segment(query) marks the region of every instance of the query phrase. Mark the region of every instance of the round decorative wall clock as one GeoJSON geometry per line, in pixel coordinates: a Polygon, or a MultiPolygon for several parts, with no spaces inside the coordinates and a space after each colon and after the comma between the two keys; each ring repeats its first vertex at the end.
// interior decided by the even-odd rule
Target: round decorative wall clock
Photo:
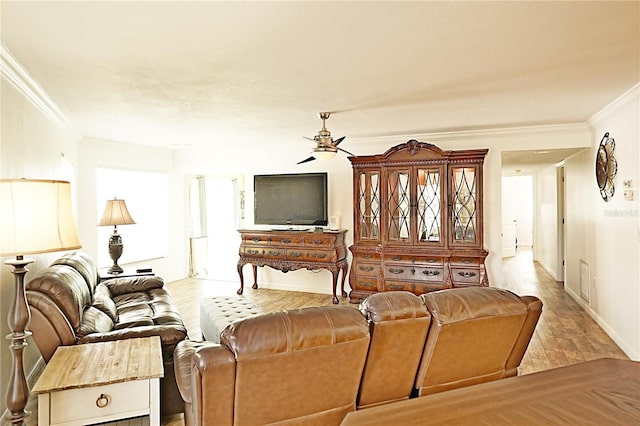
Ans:
{"type": "Polygon", "coordinates": [[[596,158],[595,169],[595,173],[598,186],[599,186],[600,194],[605,201],[609,201],[615,192],[614,179],[617,173],[617,163],[614,152],[615,150],[615,140],[609,136],[609,132],[606,132],[603,137],[599,145],[596,158]]]}

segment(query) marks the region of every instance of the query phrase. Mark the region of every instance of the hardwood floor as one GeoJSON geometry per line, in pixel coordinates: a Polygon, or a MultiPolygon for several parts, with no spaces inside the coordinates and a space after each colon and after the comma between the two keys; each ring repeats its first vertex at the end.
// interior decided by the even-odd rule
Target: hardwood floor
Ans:
{"type": "MultiPolygon", "coordinates": [[[[624,353],[564,290],[562,283],[556,283],[543,268],[532,260],[531,250],[520,250],[518,256],[503,260],[503,271],[505,282],[505,287],[519,295],[535,295],[543,301],[543,312],[518,373],[525,374],[593,359],[608,357],[629,359],[624,353]]],[[[220,282],[194,278],[166,283],[169,289],[188,329],[190,339],[201,339],[199,319],[199,300],[203,297],[218,295],[234,295],[239,285],[237,282],[220,282]]],[[[243,295],[267,312],[312,306],[331,305],[331,295],[261,289],[254,290],[247,286],[243,295]]],[[[162,426],[176,426],[184,424],[181,415],[162,417],[162,426]]],[[[37,425],[37,410],[34,396],[29,405],[34,414],[28,418],[27,425],[37,425]]],[[[357,305],[348,303],[348,298],[339,297],[340,303],[357,309],[357,305]]]]}

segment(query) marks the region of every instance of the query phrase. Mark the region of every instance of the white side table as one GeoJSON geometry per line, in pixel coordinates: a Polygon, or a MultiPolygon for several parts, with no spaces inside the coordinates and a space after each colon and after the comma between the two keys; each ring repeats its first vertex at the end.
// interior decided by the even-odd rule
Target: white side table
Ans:
{"type": "Polygon", "coordinates": [[[164,375],[160,340],[158,336],[138,338],[88,344],[58,347],[32,390],[33,394],[38,394],[38,426],[47,425],[72,426],[99,423],[141,416],[149,416],[149,425],[160,426],[160,412],[159,379],[164,375]]]}

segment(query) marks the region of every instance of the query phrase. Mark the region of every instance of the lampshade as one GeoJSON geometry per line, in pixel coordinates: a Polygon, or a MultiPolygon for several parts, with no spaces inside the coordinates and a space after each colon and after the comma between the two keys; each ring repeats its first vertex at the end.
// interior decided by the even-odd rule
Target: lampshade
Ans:
{"type": "Polygon", "coordinates": [[[70,183],[65,181],[16,179],[2,180],[0,182],[0,256],[24,255],[77,249],[81,247],[77,232],[72,209],[70,183]]]}
{"type": "Polygon", "coordinates": [[[337,150],[335,148],[331,149],[332,148],[321,146],[317,146],[319,147],[314,148],[312,152],[312,155],[316,158],[320,160],[328,160],[332,158],[336,155],[337,150]]]}
{"type": "Polygon", "coordinates": [[[108,200],[102,217],[97,226],[106,226],[111,225],[111,226],[135,224],[135,222],[128,211],[125,201],[121,199],[115,199],[111,200],[108,200]]]}

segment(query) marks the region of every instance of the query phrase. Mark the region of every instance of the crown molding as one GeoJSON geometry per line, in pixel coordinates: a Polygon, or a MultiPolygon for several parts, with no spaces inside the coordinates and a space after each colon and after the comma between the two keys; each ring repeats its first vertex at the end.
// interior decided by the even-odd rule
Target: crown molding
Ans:
{"type": "Polygon", "coordinates": [[[613,115],[622,111],[632,106],[640,103],[640,83],[638,83],[610,103],[592,116],[588,121],[588,123],[592,128],[596,128],[608,119],[613,115]]]}
{"type": "Polygon", "coordinates": [[[0,74],[4,77],[11,83],[45,115],[59,126],[65,126],[66,122],[64,115],[55,103],[40,86],[29,74],[26,70],[3,44],[0,42],[0,74]]]}
{"type": "Polygon", "coordinates": [[[484,138],[510,137],[518,135],[524,135],[559,134],[586,134],[590,131],[587,123],[568,123],[564,124],[512,127],[474,130],[454,131],[427,133],[390,135],[386,136],[364,137],[360,138],[352,137],[352,141],[376,143],[377,142],[398,142],[398,140],[404,140],[415,139],[430,142],[454,140],[468,140],[484,138]]]}

